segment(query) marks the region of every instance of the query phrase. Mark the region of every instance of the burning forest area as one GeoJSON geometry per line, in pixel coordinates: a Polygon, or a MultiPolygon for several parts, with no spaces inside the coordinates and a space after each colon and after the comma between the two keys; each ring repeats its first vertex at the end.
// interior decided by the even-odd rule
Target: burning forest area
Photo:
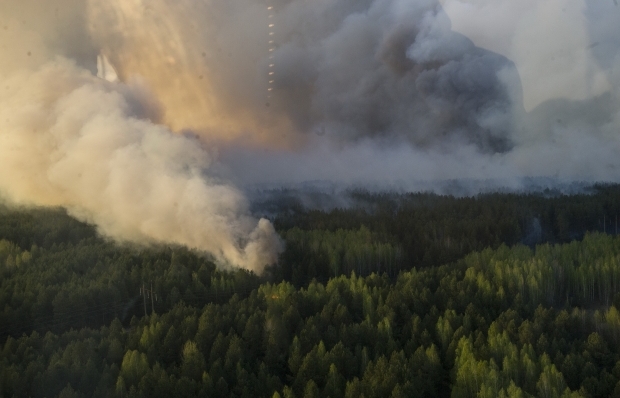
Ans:
{"type": "Polygon", "coordinates": [[[620,7],[615,0],[524,0],[520,2],[469,0],[0,0],[0,397],[395,397],[620,397],[620,7]]]}

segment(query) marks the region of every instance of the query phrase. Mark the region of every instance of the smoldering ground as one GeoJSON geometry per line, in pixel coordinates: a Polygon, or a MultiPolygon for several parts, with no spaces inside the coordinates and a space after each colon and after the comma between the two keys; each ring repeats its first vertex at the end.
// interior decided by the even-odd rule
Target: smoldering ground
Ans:
{"type": "Polygon", "coordinates": [[[131,241],[175,242],[211,252],[223,261],[258,270],[276,258],[280,243],[268,221],[251,219],[245,197],[235,186],[267,182],[278,183],[320,179],[361,184],[387,180],[406,187],[411,180],[488,179],[511,181],[526,176],[553,176],[566,180],[618,180],[620,59],[617,54],[620,21],[614,3],[546,0],[524,9],[504,2],[445,0],[442,5],[433,0],[229,0],[110,0],[54,0],[45,2],[8,0],[0,3],[0,142],[0,190],[7,200],[25,204],[62,206],[81,219],[96,223],[104,234],[131,241]],[[106,57],[120,79],[115,84],[96,77],[98,55],[106,57]],[[549,17],[555,12],[566,13],[560,21],[549,17]]]}

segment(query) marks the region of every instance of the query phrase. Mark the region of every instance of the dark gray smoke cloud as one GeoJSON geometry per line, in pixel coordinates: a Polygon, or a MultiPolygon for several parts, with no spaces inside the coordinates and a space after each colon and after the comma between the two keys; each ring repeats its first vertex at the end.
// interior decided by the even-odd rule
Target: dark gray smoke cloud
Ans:
{"type": "Polygon", "coordinates": [[[513,64],[503,56],[478,48],[466,37],[452,31],[449,20],[437,1],[329,1],[309,3],[299,1],[279,2],[275,21],[281,21],[281,29],[276,31],[275,71],[276,81],[274,107],[293,116],[296,125],[303,131],[324,131],[338,141],[357,140],[368,137],[392,140],[404,140],[417,147],[443,147],[449,142],[464,145],[472,144],[484,152],[504,152],[512,148],[513,109],[518,97],[513,99],[506,81],[518,82],[518,77],[513,64]]]}
{"type": "Polygon", "coordinates": [[[552,177],[562,181],[620,181],[620,39],[620,9],[612,1],[595,2],[554,0],[513,2],[444,0],[441,7],[434,1],[385,1],[355,2],[281,2],[282,20],[296,20],[285,24],[283,45],[275,51],[282,69],[281,92],[285,99],[278,109],[304,116],[295,120],[313,127],[303,129],[317,132],[304,152],[256,151],[235,147],[224,150],[224,159],[241,183],[317,180],[397,184],[415,189],[418,181],[465,179],[494,179],[508,186],[521,186],[523,177],[552,177]],[[300,92],[311,98],[298,102],[300,92]]]}
{"type": "Polygon", "coordinates": [[[512,148],[513,109],[520,106],[518,75],[512,63],[505,57],[477,47],[466,37],[452,31],[450,21],[437,0],[332,0],[320,1],[280,0],[188,1],[154,0],[147,3],[112,0],[107,2],[90,0],[89,25],[94,43],[102,49],[125,81],[137,76],[145,79],[166,110],[162,121],[176,130],[191,129],[207,140],[244,142],[272,147],[297,147],[306,143],[308,133],[325,134],[340,145],[370,137],[388,142],[405,141],[416,147],[445,149],[446,145],[473,145],[485,153],[504,152],[512,148]]]}

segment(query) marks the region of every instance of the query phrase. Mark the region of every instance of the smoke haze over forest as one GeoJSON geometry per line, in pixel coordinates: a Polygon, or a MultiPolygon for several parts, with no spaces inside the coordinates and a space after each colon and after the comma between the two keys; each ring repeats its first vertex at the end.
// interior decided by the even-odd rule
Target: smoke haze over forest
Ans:
{"type": "Polygon", "coordinates": [[[175,0],[2,0],[0,10],[0,197],[15,204],[66,207],[72,215],[96,225],[104,235],[135,242],[171,242],[210,252],[222,262],[259,271],[277,258],[281,243],[269,221],[253,219],[242,187],[254,184],[327,180],[342,184],[386,182],[412,186],[412,182],[457,179],[495,179],[508,185],[528,177],[553,177],[563,180],[620,181],[620,9],[614,1],[556,0],[510,2],[485,0],[175,0]],[[100,72],[104,61],[113,69],[118,81],[100,72]]]}

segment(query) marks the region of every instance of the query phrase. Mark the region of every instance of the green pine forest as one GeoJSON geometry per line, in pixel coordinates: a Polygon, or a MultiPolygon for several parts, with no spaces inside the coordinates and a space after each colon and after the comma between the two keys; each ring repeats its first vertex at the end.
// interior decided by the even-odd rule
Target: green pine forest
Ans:
{"type": "Polygon", "coordinates": [[[277,264],[269,266],[263,276],[236,269],[219,269],[209,255],[174,246],[135,246],[99,236],[95,227],[72,219],[63,209],[33,209],[0,207],[0,397],[333,397],[620,397],[620,237],[617,224],[620,211],[620,185],[597,185],[570,196],[558,192],[482,194],[468,198],[424,193],[415,194],[351,192],[351,206],[328,209],[307,208],[286,190],[270,192],[271,203],[263,203],[286,246],[277,264]]]}

